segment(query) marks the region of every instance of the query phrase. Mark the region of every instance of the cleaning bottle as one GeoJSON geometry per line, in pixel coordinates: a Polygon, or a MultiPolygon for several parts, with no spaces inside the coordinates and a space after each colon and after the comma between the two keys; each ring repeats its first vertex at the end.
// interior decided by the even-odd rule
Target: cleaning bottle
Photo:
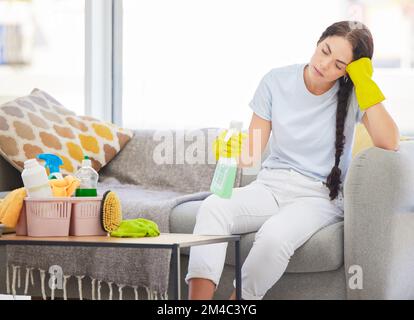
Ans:
{"type": "Polygon", "coordinates": [[[37,159],[30,159],[24,162],[24,169],[21,175],[26,192],[28,197],[33,198],[45,198],[52,197],[52,191],[48,181],[48,177],[45,168],[38,163],[37,159]]]}
{"type": "Polygon", "coordinates": [[[78,197],[93,197],[97,196],[97,185],[99,177],[98,173],[92,168],[91,164],[91,160],[86,155],[82,162],[81,168],[76,172],[75,177],[80,180],[80,186],[76,189],[75,196],[78,197]]]}
{"type": "Polygon", "coordinates": [[[48,178],[51,179],[63,179],[63,177],[61,173],[59,167],[64,164],[63,163],[62,159],[59,157],[53,154],[44,154],[46,153],[37,155],[37,158],[45,161],[45,168],[49,168],[49,174],[48,178]]]}
{"type": "MultiPolygon", "coordinates": [[[[223,157],[221,156],[218,161],[216,167],[215,171],[210,188],[210,191],[219,196],[223,198],[229,198],[231,197],[235,179],[237,170],[237,162],[236,157],[223,157]]],[[[230,128],[227,133],[224,139],[224,142],[227,143],[233,134],[237,134],[241,133],[242,127],[242,122],[236,121],[232,121],[230,124],[230,128]]]]}

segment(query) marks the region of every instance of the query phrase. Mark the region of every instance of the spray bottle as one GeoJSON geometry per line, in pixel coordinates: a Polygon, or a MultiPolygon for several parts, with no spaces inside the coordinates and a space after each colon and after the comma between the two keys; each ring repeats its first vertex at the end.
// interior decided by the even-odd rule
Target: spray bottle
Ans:
{"type": "Polygon", "coordinates": [[[37,155],[37,158],[45,161],[45,168],[49,169],[49,174],[48,178],[49,180],[56,179],[63,179],[63,177],[61,173],[59,167],[64,164],[60,157],[57,156],[53,154],[44,154],[46,153],[37,155]]]}
{"type": "MultiPolygon", "coordinates": [[[[210,188],[210,191],[219,196],[223,198],[229,198],[231,197],[235,179],[237,170],[237,161],[235,157],[220,157],[217,163],[216,168],[210,188]]],[[[227,133],[224,139],[225,143],[227,143],[233,134],[239,134],[242,129],[242,122],[238,121],[231,121],[230,128],[227,133]]]]}

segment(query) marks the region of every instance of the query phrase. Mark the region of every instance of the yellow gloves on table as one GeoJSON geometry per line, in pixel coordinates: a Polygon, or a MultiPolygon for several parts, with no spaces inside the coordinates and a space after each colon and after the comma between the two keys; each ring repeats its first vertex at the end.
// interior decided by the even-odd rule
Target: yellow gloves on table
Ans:
{"type": "Polygon", "coordinates": [[[348,72],[349,76],[354,84],[355,88],[356,97],[359,104],[361,110],[365,110],[368,108],[385,100],[385,97],[377,85],[372,79],[373,71],[372,63],[370,59],[365,57],[352,62],[346,67],[346,71],[348,72]]]}
{"type": "Polygon", "coordinates": [[[219,134],[219,135],[213,142],[213,146],[212,146],[216,161],[221,157],[226,157],[228,158],[233,157],[237,157],[241,154],[242,146],[243,139],[249,136],[245,133],[236,133],[232,135],[230,139],[226,143],[225,138],[227,134],[228,130],[226,130],[219,134]]]}
{"type": "Polygon", "coordinates": [[[0,200],[0,223],[4,224],[7,228],[15,228],[17,224],[20,214],[24,201],[23,201],[26,196],[26,191],[24,187],[16,189],[9,193],[7,195],[3,200],[0,200]]]}
{"type": "Polygon", "coordinates": [[[75,178],[74,176],[68,175],[61,179],[55,179],[49,180],[49,185],[51,186],[53,195],[55,197],[70,197],[74,193],[76,189],[80,184],[80,183],[79,179],[75,178]]]}

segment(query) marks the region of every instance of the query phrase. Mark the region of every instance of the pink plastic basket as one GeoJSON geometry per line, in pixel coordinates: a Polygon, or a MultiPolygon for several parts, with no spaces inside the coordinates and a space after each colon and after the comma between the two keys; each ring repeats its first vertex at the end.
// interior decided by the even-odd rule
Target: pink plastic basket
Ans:
{"type": "Polygon", "coordinates": [[[26,236],[27,234],[27,226],[26,211],[25,207],[26,207],[25,203],[24,203],[20,214],[18,222],[15,229],[16,233],[16,235],[22,235],[26,236]]]}
{"type": "Polygon", "coordinates": [[[70,219],[71,215],[71,203],[70,198],[25,198],[25,205],[27,225],[27,235],[35,237],[52,236],[68,236],[69,232],[70,219]]]}
{"type": "Polygon", "coordinates": [[[75,236],[98,235],[104,235],[107,233],[101,228],[100,213],[100,209],[102,197],[86,197],[82,198],[81,197],[77,198],[72,198],[72,214],[69,234],[75,236]]]}
{"type": "Polygon", "coordinates": [[[66,236],[71,235],[75,236],[98,235],[104,235],[107,233],[102,229],[100,219],[100,206],[102,197],[73,197],[69,198],[65,197],[59,198],[53,197],[51,198],[25,198],[23,208],[20,215],[16,230],[16,235],[26,235],[36,237],[59,236],[66,236]]]}

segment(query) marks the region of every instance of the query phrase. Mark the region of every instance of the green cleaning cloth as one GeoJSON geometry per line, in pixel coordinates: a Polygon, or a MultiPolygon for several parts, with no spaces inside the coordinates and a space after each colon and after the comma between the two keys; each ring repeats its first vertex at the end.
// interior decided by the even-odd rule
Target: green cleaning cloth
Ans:
{"type": "Polygon", "coordinates": [[[110,233],[111,236],[116,237],[154,237],[159,235],[160,233],[158,226],[155,222],[142,218],[134,219],[122,220],[120,225],[118,229],[110,233]]]}

